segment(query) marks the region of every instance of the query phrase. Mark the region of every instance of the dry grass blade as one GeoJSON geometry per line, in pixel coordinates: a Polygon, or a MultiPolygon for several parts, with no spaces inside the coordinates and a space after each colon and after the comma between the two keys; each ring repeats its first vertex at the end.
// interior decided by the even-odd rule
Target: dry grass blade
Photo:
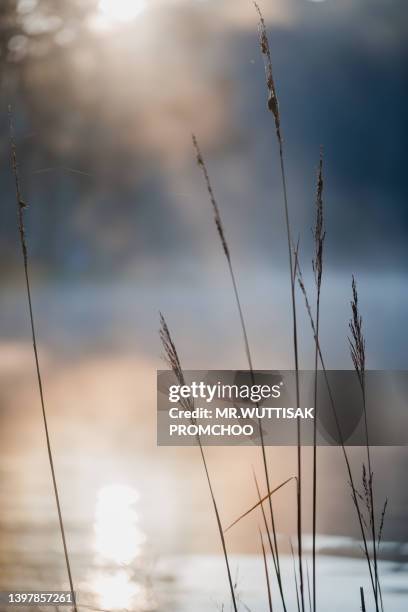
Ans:
{"type": "Polygon", "coordinates": [[[225,254],[228,260],[230,260],[230,254],[224,231],[218,206],[212,187],[207,168],[196,137],[193,133],[192,138],[193,145],[196,153],[196,160],[198,165],[203,171],[207,189],[213,209],[214,215],[214,219],[221,242],[225,254]]]}
{"type": "Polygon", "coordinates": [[[297,602],[297,606],[298,612],[300,612],[300,603],[299,592],[297,576],[296,571],[295,555],[294,552],[292,540],[290,539],[291,554],[293,565],[294,579],[295,585],[295,589],[297,602]]]}
{"type": "Polygon", "coordinates": [[[370,486],[367,477],[367,472],[365,464],[363,462],[362,471],[362,476],[363,490],[364,494],[363,499],[368,513],[370,525],[371,527],[371,513],[370,490],[370,486]]]}
{"type": "Polygon", "coordinates": [[[350,348],[351,355],[355,369],[359,379],[360,384],[364,394],[365,370],[365,341],[362,328],[362,317],[360,314],[358,304],[358,295],[356,283],[354,276],[352,278],[352,302],[351,300],[352,317],[349,324],[349,328],[351,333],[351,338],[348,339],[350,348]]]}
{"type": "Polygon", "coordinates": [[[385,518],[386,511],[388,503],[388,498],[386,498],[381,515],[379,531],[378,538],[378,549],[379,549],[382,538],[384,526],[385,518]]]}
{"type": "Polygon", "coordinates": [[[265,20],[258,4],[254,1],[254,5],[259,17],[259,26],[258,24],[260,46],[264,61],[266,83],[268,94],[268,108],[274,117],[275,125],[278,136],[281,140],[280,125],[280,121],[279,104],[276,90],[273,75],[271,55],[270,47],[266,29],[265,20]]]}
{"type": "MultiPolygon", "coordinates": [[[[172,339],[168,326],[162,313],[159,313],[160,321],[160,327],[159,334],[165,353],[165,358],[168,364],[175,375],[181,386],[185,384],[184,374],[179,359],[177,351],[172,339]]],[[[181,397],[180,401],[186,409],[190,409],[192,406],[192,398],[185,398],[181,397]]]]}
{"type": "Polygon", "coordinates": [[[253,372],[253,365],[244,315],[239,294],[231,257],[218,206],[211,183],[207,167],[199,146],[197,138],[193,134],[192,139],[196,155],[197,164],[202,170],[206,186],[210,199],[214,215],[214,219],[223,250],[227,260],[228,266],[233,287],[234,294],[238,310],[243,337],[246,355],[250,371],[253,372]]]}
{"type": "MultiPolygon", "coordinates": [[[[212,207],[217,230],[227,262],[232,285],[239,316],[245,351],[251,375],[252,384],[255,384],[252,358],[249,343],[246,325],[236,280],[229,248],[227,243],[226,236],[223,226],[217,201],[211,183],[207,167],[197,139],[193,134],[192,139],[196,155],[197,164],[201,168],[212,207]]],[[[275,566],[284,612],[287,610],[283,591],[283,587],[280,572],[279,552],[277,542],[275,521],[271,497],[269,497],[269,507],[276,558],[276,564],[275,566]]],[[[270,483],[269,472],[264,441],[264,436],[260,420],[258,420],[263,463],[267,490],[270,490],[270,483]]]]}
{"type": "Polygon", "coordinates": [[[296,282],[297,274],[298,259],[299,255],[300,243],[300,236],[299,234],[298,239],[296,245],[293,245],[293,262],[294,260],[293,269],[293,273],[292,277],[294,283],[296,282]]]}
{"type": "Polygon", "coordinates": [[[316,211],[315,226],[313,230],[313,234],[315,245],[315,252],[312,264],[317,288],[320,289],[321,285],[323,266],[323,250],[326,233],[324,226],[323,194],[324,183],[323,174],[323,153],[321,152],[319,164],[316,199],[316,211]]]}
{"type": "Polygon", "coordinates": [[[310,612],[312,612],[312,599],[310,582],[309,569],[309,567],[307,563],[306,564],[307,583],[308,592],[309,606],[309,608],[310,612]]]}
{"type": "Polygon", "coordinates": [[[266,555],[264,543],[261,531],[259,528],[259,533],[260,537],[264,564],[265,573],[267,586],[268,599],[269,609],[270,612],[273,612],[272,599],[271,589],[270,584],[269,574],[266,555]]]}
{"type": "Polygon", "coordinates": [[[366,612],[366,607],[365,602],[364,591],[363,587],[360,587],[360,592],[361,604],[361,608],[362,612],[366,612]]]}
{"type": "Polygon", "coordinates": [[[363,475],[363,483],[365,491],[370,522],[373,547],[373,562],[375,581],[374,596],[376,608],[376,612],[379,612],[380,604],[380,594],[381,590],[379,580],[377,554],[377,544],[373,484],[373,472],[372,467],[368,423],[366,396],[365,374],[366,370],[366,348],[365,339],[363,331],[363,321],[360,313],[357,286],[354,276],[352,278],[352,292],[351,309],[352,313],[349,325],[351,335],[348,339],[352,359],[362,392],[363,409],[365,430],[368,474],[368,479],[365,473],[365,467],[363,475]]]}
{"type": "MultiPolygon", "coordinates": [[[[319,338],[320,318],[320,301],[323,266],[323,250],[325,237],[323,203],[323,189],[324,185],[323,174],[323,152],[321,151],[318,171],[316,201],[316,211],[315,226],[313,232],[315,247],[315,254],[312,262],[312,266],[315,278],[316,290],[316,337],[319,338]]],[[[317,343],[315,343],[315,358],[314,367],[315,371],[314,384],[314,399],[315,417],[313,425],[313,471],[312,496],[313,500],[312,515],[312,576],[313,612],[316,612],[317,605],[316,586],[316,543],[317,521],[317,431],[318,409],[318,390],[317,386],[318,370],[318,350],[317,343]]]]}
{"type": "Polygon", "coordinates": [[[224,533],[228,532],[229,530],[245,517],[258,507],[271,496],[291,481],[297,478],[293,476],[283,482],[263,497],[255,504],[248,510],[241,515],[228,526],[224,531],[224,533]]]}
{"type": "MultiPolygon", "coordinates": [[[[381,541],[382,541],[383,533],[385,518],[386,511],[388,503],[388,498],[386,498],[384,504],[383,509],[381,514],[379,531],[378,536],[378,542],[377,547],[378,553],[379,553],[381,541]]],[[[378,583],[378,587],[381,606],[382,612],[384,612],[384,608],[383,601],[381,585],[380,580],[378,583]]]]}
{"type": "MultiPolygon", "coordinates": [[[[279,156],[283,195],[284,210],[287,239],[291,286],[291,295],[294,355],[296,378],[296,406],[300,407],[299,363],[295,284],[295,268],[292,257],[292,242],[287,191],[287,185],[283,149],[283,140],[281,132],[281,122],[278,98],[274,80],[270,47],[264,18],[259,6],[255,1],[254,5],[259,17],[259,43],[264,62],[268,95],[268,109],[273,115],[279,151],[279,156]]],[[[300,420],[297,420],[297,528],[300,592],[302,611],[305,612],[302,554],[302,460],[301,437],[301,427],[300,420]]]]}
{"type": "MultiPolygon", "coordinates": [[[[204,452],[199,435],[196,436],[200,452],[213,506],[220,537],[224,556],[234,612],[238,612],[236,596],[229,563],[224,534],[218,508],[213,490],[212,484],[204,452]]],[[[160,337],[165,351],[165,355],[169,365],[177,379],[180,385],[184,385],[184,375],[175,345],[172,338],[168,327],[163,315],[160,312],[160,337]]],[[[193,402],[190,398],[187,402],[187,408],[193,408],[193,402]]],[[[184,407],[183,401],[179,403],[184,407]]]]}
{"type": "Polygon", "coordinates": [[[31,290],[29,268],[28,253],[26,241],[24,219],[24,211],[27,206],[22,197],[18,168],[17,151],[14,134],[13,118],[11,107],[9,107],[10,146],[11,150],[11,165],[14,178],[17,208],[17,215],[20,244],[22,252],[28,305],[31,331],[35,363],[38,386],[46,441],[47,453],[51,472],[54,495],[57,509],[60,530],[71,595],[74,603],[73,608],[75,612],[77,611],[75,600],[75,594],[68,551],[57,483],[48,425],[38,351],[31,295],[31,290]]]}
{"type": "Polygon", "coordinates": [[[259,502],[260,502],[260,507],[262,514],[265,528],[270,548],[273,561],[277,575],[277,577],[279,573],[278,571],[276,558],[274,549],[266,516],[261,497],[260,489],[258,483],[255,472],[253,469],[253,473],[255,485],[259,502]]]}
{"type": "Polygon", "coordinates": [[[337,432],[346,466],[352,495],[352,498],[356,511],[364,546],[364,551],[370,576],[374,596],[376,592],[376,582],[373,575],[372,566],[364,525],[364,518],[359,503],[359,496],[355,485],[350,462],[347,453],[341,428],[338,414],[331,388],[328,378],[325,363],[321,349],[319,339],[316,332],[316,328],[312,313],[310,304],[304,283],[301,268],[298,261],[297,272],[298,282],[304,297],[305,305],[307,311],[313,334],[319,354],[319,358],[322,368],[336,427],[337,432]]]}
{"type": "Polygon", "coordinates": [[[277,542],[276,533],[272,524],[275,546],[273,545],[271,537],[270,531],[262,501],[259,487],[255,472],[253,469],[253,475],[259,502],[267,535],[276,574],[280,593],[284,610],[286,610],[286,604],[283,591],[283,584],[282,577],[279,565],[279,559],[277,551],[277,542]]]}

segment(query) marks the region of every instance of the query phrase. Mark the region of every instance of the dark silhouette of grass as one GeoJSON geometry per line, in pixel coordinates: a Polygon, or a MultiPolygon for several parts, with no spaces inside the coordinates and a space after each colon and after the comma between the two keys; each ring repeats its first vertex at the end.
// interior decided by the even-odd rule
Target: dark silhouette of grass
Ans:
{"type": "Polygon", "coordinates": [[[297,274],[298,282],[304,298],[305,304],[319,356],[332,410],[335,422],[336,428],[347,470],[352,499],[356,512],[363,542],[363,551],[366,559],[376,606],[378,605],[378,591],[377,587],[378,583],[376,580],[372,565],[373,564],[369,550],[368,539],[366,533],[366,523],[361,505],[364,499],[357,489],[350,462],[347,451],[345,446],[344,439],[341,429],[338,413],[328,378],[325,364],[316,330],[316,327],[306,289],[304,283],[301,268],[298,261],[297,270],[297,274]]]}
{"type": "Polygon", "coordinates": [[[306,565],[307,583],[308,596],[309,604],[309,608],[310,612],[312,612],[313,608],[312,605],[312,598],[310,581],[309,568],[308,564],[306,561],[306,565]]]}
{"type": "MultiPolygon", "coordinates": [[[[204,451],[201,442],[200,436],[198,434],[196,438],[200,453],[206,477],[215,514],[225,560],[232,601],[234,612],[238,612],[236,596],[229,563],[224,534],[217,503],[215,497],[204,451]]],[[[167,324],[162,314],[160,312],[160,336],[165,353],[166,359],[169,365],[180,385],[185,385],[184,375],[175,345],[173,341],[167,324]]],[[[186,410],[193,411],[194,404],[191,398],[185,399],[181,398],[180,403],[186,410]]]]}
{"type": "Polygon", "coordinates": [[[361,604],[361,608],[362,612],[366,612],[365,599],[364,595],[364,591],[363,587],[360,587],[360,592],[361,604]]]}
{"type": "MultiPolygon", "coordinates": [[[[352,359],[359,382],[362,395],[364,423],[366,443],[367,467],[363,464],[363,481],[364,497],[369,518],[369,528],[372,538],[374,582],[374,596],[376,612],[379,612],[380,606],[383,609],[381,592],[378,569],[377,548],[378,545],[376,531],[375,508],[373,486],[373,475],[369,436],[366,394],[366,382],[365,378],[366,366],[365,338],[363,331],[363,322],[359,307],[357,286],[354,276],[352,278],[352,292],[351,309],[352,313],[349,325],[351,336],[348,340],[352,359]]],[[[385,512],[384,510],[381,518],[382,528],[385,512]]]]}
{"type": "MultiPolygon", "coordinates": [[[[253,368],[253,363],[249,343],[246,325],[233,266],[231,256],[221,218],[218,205],[210,179],[207,167],[196,137],[193,134],[192,138],[196,156],[197,164],[202,170],[207,190],[213,210],[215,224],[227,262],[238,311],[246,355],[251,376],[252,384],[255,384],[255,380],[253,368]]],[[[272,503],[271,496],[268,497],[272,531],[273,535],[273,547],[272,540],[268,540],[271,547],[271,553],[274,559],[274,565],[284,612],[287,610],[284,594],[279,559],[279,552],[277,540],[275,520],[272,503]]],[[[264,469],[267,491],[270,491],[270,480],[262,427],[260,419],[258,421],[260,438],[261,442],[262,457],[264,469]]]]}
{"type": "MultiPolygon", "coordinates": [[[[315,279],[316,289],[316,337],[319,338],[320,311],[320,302],[322,278],[323,266],[323,251],[325,236],[323,206],[323,157],[321,152],[318,175],[316,199],[316,211],[315,226],[313,232],[315,247],[315,252],[312,264],[315,279]]],[[[315,346],[315,358],[314,403],[313,444],[313,490],[312,495],[313,499],[312,518],[312,596],[313,602],[312,611],[316,612],[316,539],[317,517],[317,431],[318,409],[317,379],[318,365],[318,347],[316,341],[315,346]]]]}
{"type": "Polygon", "coordinates": [[[74,588],[63,520],[56,477],[48,425],[38,351],[31,294],[31,290],[29,268],[29,260],[26,240],[24,220],[24,210],[28,207],[22,197],[18,168],[17,154],[17,150],[14,133],[12,110],[10,105],[9,110],[10,144],[10,150],[11,164],[15,185],[18,229],[22,254],[30,323],[35,364],[45,434],[47,451],[51,474],[55,500],[56,504],[66,566],[72,599],[74,612],[77,612],[74,588]]]}
{"type": "Polygon", "coordinates": [[[268,600],[269,612],[273,612],[272,599],[270,582],[268,568],[266,555],[264,543],[262,533],[260,529],[259,528],[259,533],[260,537],[262,552],[264,564],[265,573],[267,589],[268,596],[268,600]]]}
{"type": "Polygon", "coordinates": [[[266,532],[269,545],[271,552],[275,570],[276,575],[278,573],[276,557],[273,544],[272,545],[271,535],[263,504],[259,487],[255,472],[253,471],[254,480],[258,498],[261,511],[266,532]]]}
{"type": "MultiPolygon", "coordinates": [[[[256,503],[243,513],[228,526],[224,531],[225,534],[228,531],[245,517],[248,515],[260,506],[274,494],[282,488],[287,484],[293,480],[296,480],[296,477],[291,476],[264,496],[256,503]]],[[[259,494],[259,489],[258,492],[259,494]]]]}
{"type": "MultiPolygon", "coordinates": [[[[268,96],[268,109],[273,114],[276,135],[278,144],[280,168],[283,193],[283,199],[288,251],[290,274],[294,357],[296,377],[296,406],[300,407],[299,370],[297,320],[295,282],[295,267],[292,254],[292,236],[289,212],[286,175],[284,159],[283,142],[281,126],[281,121],[278,98],[273,73],[270,47],[263,15],[256,1],[254,5],[259,17],[259,25],[258,23],[260,48],[263,55],[268,96]]],[[[300,597],[302,612],[305,612],[304,595],[304,586],[302,556],[302,462],[301,429],[300,419],[297,419],[297,494],[297,530],[300,597]]]]}
{"type": "Polygon", "coordinates": [[[293,566],[294,579],[295,589],[296,594],[297,608],[298,612],[300,612],[300,602],[299,591],[297,575],[296,570],[296,564],[295,557],[292,540],[290,538],[290,544],[291,554],[293,566]]]}
{"type": "Polygon", "coordinates": [[[386,498],[384,504],[383,509],[381,515],[379,531],[378,536],[378,541],[377,545],[378,551],[379,551],[383,533],[384,524],[386,511],[388,504],[388,498],[386,498]]]}

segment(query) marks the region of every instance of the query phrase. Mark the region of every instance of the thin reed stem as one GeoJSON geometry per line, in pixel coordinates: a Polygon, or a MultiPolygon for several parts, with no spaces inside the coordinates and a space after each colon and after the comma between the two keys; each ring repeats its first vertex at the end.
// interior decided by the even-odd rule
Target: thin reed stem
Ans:
{"type": "Polygon", "coordinates": [[[267,588],[268,597],[269,611],[273,612],[272,599],[270,581],[266,555],[264,543],[261,530],[259,528],[259,532],[261,543],[263,557],[267,588]]]}
{"type": "Polygon", "coordinates": [[[10,105],[9,111],[10,146],[11,164],[15,186],[17,209],[17,215],[20,244],[22,252],[26,290],[33,348],[38,386],[45,434],[48,458],[52,477],[52,481],[58,516],[60,532],[63,546],[65,561],[73,604],[74,612],[78,612],[75,601],[75,594],[63,520],[56,477],[48,425],[39,359],[31,294],[28,251],[26,241],[24,218],[24,211],[27,206],[22,197],[19,177],[17,155],[17,149],[14,134],[14,129],[12,111],[10,105]]]}
{"type": "Polygon", "coordinates": [[[307,563],[306,564],[307,582],[308,597],[309,603],[309,608],[310,612],[312,612],[312,599],[310,582],[309,569],[309,567],[307,563]]]}
{"type": "Polygon", "coordinates": [[[360,587],[360,592],[361,604],[361,608],[362,612],[366,612],[366,607],[365,602],[364,591],[363,587],[360,587]]]}
{"type": "Polygon", "coordinates": [[[294,577],[297,606],[298,612],[300,612],[300,603],[299,592],[297,576],[296,571],[296,565],[294,552],[292,540],[290,539],[291,554],[292,558],[293,566],[294,577]]]}
{"type": "MultiPolygon", "coordinates": [[[[260,47],[264,60],[266,83],[268,94],[268,108],[274,118],[275,130],[278,144],[280,169],[283,193],[284,212],[285,218],[290,274],[293,335],[293,344],[296,379],[296,406],[300,407],[299,368],[298,341],[294,266],[292,255],[292,241],[287,189],[286,173],[284,159],[283,142],[278,98],[273,75],[270,47],[263,15],[256,1],[254,5],[259,17],[259,33],[260,47]]],[[[297,502],[297,529],[300,595],[302,612],[305,612],[303,567],[302,560],[302,462],[301,429],[300,419],[297,419],[297,473],[298,477],[297,502]]]]}
{"type": "Polygon", "coordinates": [[[328,378],[327,371],[321,349],[319,339],[317,335],[316,326],[314,321],[310,304],[304,282],[300,266],[298,261],[297,270],[297,274],[298,282],[304,298],[305,304],[312,330],[315,342],[318,349],[319,358],[322,368],[336,427],[338,437],[341,446],[342,452],[346,465],[353,502],[356,510],[363,542],[363,551],[365,555],[369,571],[371,583],[373,590],[375,594],[375,583],[365,530],[362,512],[360,508],[356,486],[355,485],[350,463],[345,446],[343,435],[341,429],[340,423],[331,388],[328,378]]]}
{"type": "Polygon", "coordinates": [[[365,339],[363,331],[363,323],[359,308],[357,287],[354,275],[352,278],[352,297],[351,304],[352,316],[349,325],[351,336],[349,343],[352,360],[359,380],[362,396],[367,458],[368,474],[367,489],[368,487],[368,509],[370,516],[370,523],[373,547],[373,561],[375,581],[374,595],[376,608],[376,612],[379,612],[379,582],[377,552],[377,544],[374,501],[373,486],[373,474],[369,439],[368,420],[367,411],[365,374],[366,370],[365,361],[365,339]]]}
{"type": "Polygon", "coordinates": [[[228,531],[245,517],[249,515],[253,511],[261,505],[272,495],[281,489],[287,484],[293,480],[296,480],[296,477],[292,476],[287,479],[276,487],[271,491],[270,491],[249,509],[242,514],[229,525],[224,531],[225,534],[228,531]]]}
{"type": "MultiPolygon", "coordinates": [[[[196,137],[192,134],[192,140],[196,155],[197,164],[202,170],[207,190],[213,210],[214,219],[223,250],[226,258],[234,294],[239,316],[245,351],[251,376],[251,383],[255,384],[253,364],[249,343],[247,330],[236,279],[232,263],[232,260],[220,214],[218,205],[210,179],[207,167],[196,137]]],[[[278,584],[283,606],[285,612],[287,611],[284,595],[280,568],[279,553],[277,541],[276,528],[274,515],[271,497],[269,497],[269,506],[274,543],[276,563],[275,566],[278,584]]],[[[270,479],[263,433],[260,419],[258,419],[263,464],[267,490],[270,491],[270,479]]]]}
{"type": "MultiPolygon", "coordinates": [[[[200,436],[197,434],[196,438],[199,449],[215,514],[223,551],[224,558],[226,566],[232,601],[234,612],[238,612],[236,596],[229,563],[225,539],[217,503],[215,497],[205,455],[200,436]]],[[[184,375],[175,345],[173,341],[167,324],[162,314],[160,312],[160,337],[164,348],[167,361],[178,381],[180,385],[184,386],[185,382],[184,375]]],[[[193,400],[181,398],[180,403],[193,413],[194,407],[193,400]]]]}
{"type": "Polygon", "coordinates": [[[254,470],[253,473],[256,488],[260,506],[266,531],[269,544],[273,561],[275,568],[275,572],[277,572],[277,566],[276,557],[273,546],[272,542],[269,528],[265,512],[263,505],[260,491],[256,475],[254,470]]]}
{"type": "MultiPolygon", "coordinates": [[[[320,316],[320,301],[323,266],[323,249],[325,237],[323,210],[323,157],[321,151],[319,166],[317,185],[316,204],[316,215],[315,226],[313,231],[315,246],[315,253],[312,265],[315,278],[316,290],[316,337],[319,338],[320,316]]],[[[317,385],[318,375],[318,349],[317,342],[315,342],[315,358],[314,367],[315,371],[314,384],[314,400],[315,416],[313,426],[313,490],[312,527],[312,582],[313,612],[316,612],[317,603],[316,590],[316,542],[317,520],[317,430],[318,408],[318,389],[317,385]]]]}

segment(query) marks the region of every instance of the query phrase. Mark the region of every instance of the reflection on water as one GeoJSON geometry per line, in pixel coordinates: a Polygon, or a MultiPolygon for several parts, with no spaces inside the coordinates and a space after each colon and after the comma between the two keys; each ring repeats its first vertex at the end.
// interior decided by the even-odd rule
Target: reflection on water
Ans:
{"type": "Polygon", "coordinates": [[[120,564],[127,565],[141,555],[141,546],[146,539],[138,526],[138,516],[134,506],[138,499],[138,494],[134,489],[125,485],[114,484],[102,488],[98,495],[94,528],[96,537],[95,547],[98,554],[104,559],[120,564]]]}
{"type": "Polygon", "coordinates": [[[156,607],[148,590],[142,583],[143,575],[137,568],[137,562],[142,560],[142,546],[146,538],[138,526],[138,516],[135,506],[139,496],[135,489],[123,484],[113,484],[104,487],[99,491],[96,504],[94,530],[95,538],[96,568],[88,582],[90,590],[95,594],[99,608],[111,610],[131,609],[141,611],[154,610],[156,607]]]}
{"type": "MultiPolygon", "coordinates": [[[[169,548],[220,549],[212,515],[207,523],[208,500],[206,487],[197,488],[197,474],[202,482],[201,467],[181,470],[185,465],[185,456],[164,454],[156,448],[149,433],[154,426],[154,412],[147,401],[144,411],[134,411],[135,389],[142,389],[149,376],[141,362],[114,354],[103,358],[83,360],[80,366],[65,364],[47,376],[51,407],[59,406],[51,417],[68,545],[77,597],[84,609],[138,612],[208,612],[231,608],[223,557],[193,556],[168,557],[169,548]],[[117,402],[116,388],[123,390],[120,419],[114,409],[117,402]],[[72,389],[81,388],[82,403],[72,402],[72,389]],[[110,380],[108,388],[100,390],[101,380],[110,380]],[[180,472],[187,481],[179,489],[180,472]],[[99,425],[95,429],[96,405],[99,425]],[[168,532],[174,533],[169,543],[168,532]],[[197,541],[199,531],[204,537],[197,541]]],[[[31,352],[18,352],[14,365],[3,360],[0,344],[0,375],[6,366],[4,380],[11,379],[2,396],[0,463],[0,589],[67,589],[67,577],[43,437],[37,409],[38,398],[27,370],[31,368],[31,352]]],[[[362,585],[369,591],[367,569],[363,560],[345,556],[359,554],[358,543],[350,540],[342,551],[335,540],[324,542],[326,555],[318,555],[319,609],[334,612],[359,609],[359,589],[362,585]]],[[[400,535],[399,544],[381,548],[389,560],[381,564],[385,610],[392,612],[407,612],[407,550],[403,545],[403,527],[395,510],[387,519],[387,525],[400,535]]],[[[265,612],[266,598],[263,558],[255,555],[244,557],[230,556],[234,578],[239,568],[238,584],[241,598],[252,612],[265,612]]],[[[239,479],[235,486],[230,477],[230,466],[233,459],[237,472],[242,471],[249,458],[237,453],[218,463],[217,474],[227,493],[224,501],[231,504],[225,515],[232,514],[238,495],[243,506],[246,493],[239,479]]],[[[396,473],[396,482],[403,482],[405,456],[403,450],[387,454],[378,482],[392,484],[389,474],[396,473]]],[[[288,610],[297,610],[292,561],[282,553],[282,571],[287,587],[288,610]]],[[[329,522],[345,530],[349,516],[342,505],[337,508],[329,522]]],[[[392,488],[394,508],[406,509],[405,488],[392,488]]],[[[326,487],[328,499],[333,497],[340,480],[327,477],[321,488],[326,487]]],[[[251,544],[249,532],[238,540],[246,550],[251,544]]],[[[324,456],[331,467],[330,474],[337,472],[332,453],[324,456]]],[[[279,591],[271,571],[273,593],[279,591]]],[[[273,612],[282,612],[277,600],[273,612]]]]}
{"type": "Polygon", "coordinates": [[[133,609],[146,609],[139,606],[140,599],[144,599],[144,591],[140,585],[133,581],[128,571],[124,569],[121,569],[110,573],[105,571],[101,571],[96,574],[90,584],[98,599],[98,604],[101,608],[110,610],[133,609]]]}

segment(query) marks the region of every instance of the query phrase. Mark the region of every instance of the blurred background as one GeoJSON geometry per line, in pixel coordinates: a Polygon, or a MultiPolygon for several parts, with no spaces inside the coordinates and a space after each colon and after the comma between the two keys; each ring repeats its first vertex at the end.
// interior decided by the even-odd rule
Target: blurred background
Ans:
{"type": "MultiPolygon", "coordinates": [[[[66,582],[37,391],[16,219],[15,193],[9,158],[8,105],[12,105],[23,195],[27,203],[26,228],[32,275],[34,308],[54,455],[75,582],[85,602],[107,609],[207,611],[228,600],[216,526],[197,449],[162,448],[156,446],[156,369],[163,367],[158,331],[158,309],[165,313],[185,369],[246,368],[246,363],[233,294],[202,177],[191,145],[191,132],[198,136],[218,199],[240,287],[256,369],[292,368],[288,262],[277,151],[272,120],[267,110],[263,64],[258,45],[256,12],[251,2],[235,0],[2,0],[0,7],[0,172],[2,191],[0,214],[0,491],[0,559],[2,588],[50,588],[66,582]]],[[[303,270],[310,291],[316,173],[320,147],[324,147],[326,243],[322,304],[322,343],[329,368],[352,368],[347,343],[351,273],[357,277],[367,339],[368,367],[380,369],[407,369],[407,243],[408,225],[405,153],[407,114],[408,11],[405,0],[267,0],[261,4],[268,27],[283,126],[292,224],[300,243],[303,270]]],[[[367,579],[354,538],[358,533],[340,450],[326,449],[320,451],[318,528],[321,553],[321,601],[333,612],[357,602],[358,586],[367,579]],[[343,599],[331,601],[331,585],[341,586],[343,599]]],[[[385,597],[394,612],[405,609],[408,494],[404,485],[408,459],[405,449],[375,449],[374,458],[378,498],[390,497],[384,535],[385,597]]],[[[207,457],[225,524],[255,502],[252,466],[261,473],[259,448],[210,448],[207,457]]],[[[255,516],[235,528],[228,538],[244,600],[254,611],[266,608],[255,516]]],[[[276,514],[283,552],[295,530],[294,494],[288,490],[276,497],[276,514]]],[[[269,449],[272,479],[277,484],[296,470],[294,449],[269,449]]],[[[314,348],[307,319],[301,309],[301,368],[313,367],[314,348]]],[[[311,533],[309,486],[305,486],[305,534],[311,533]]],[[[310,478],[310,450],[304,451],[305,470],[310,478]]],[[[355,470],[360,471],[360,453],[354,449],[355,470]]]]}

